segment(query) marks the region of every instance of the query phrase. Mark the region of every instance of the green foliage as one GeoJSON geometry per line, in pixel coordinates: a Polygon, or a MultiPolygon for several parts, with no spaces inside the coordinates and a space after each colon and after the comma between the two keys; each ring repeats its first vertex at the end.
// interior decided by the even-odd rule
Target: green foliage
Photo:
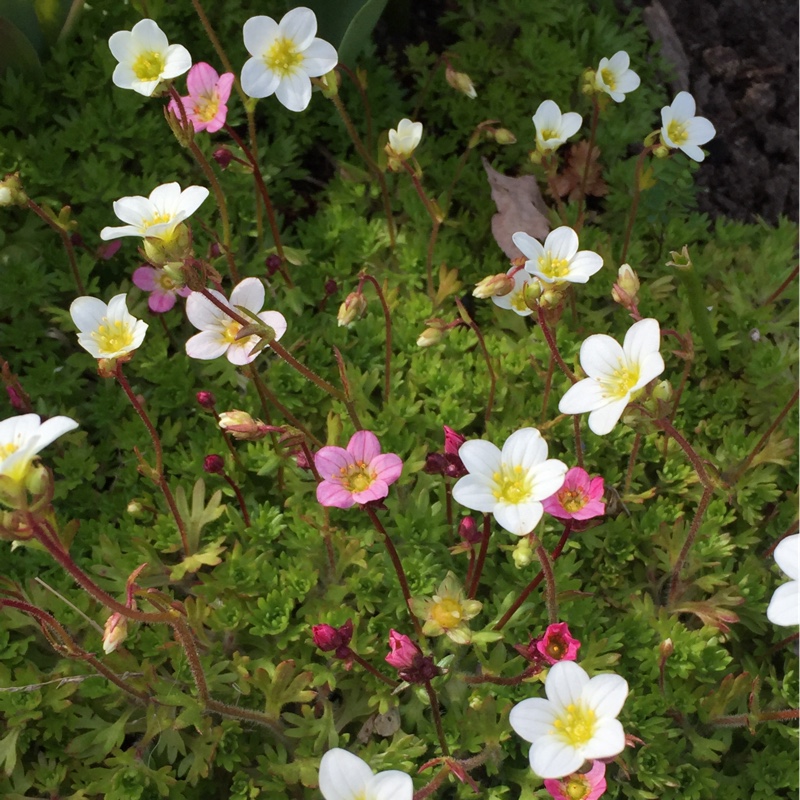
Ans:
{"type": "MultiPolygon", "coordinates": [[[[156,320],[130,277],[141,259],[131,238],[109,259],[100,250],[99,230],[114,223],[112,201],[169,182],[208,184],[204,173],[168,132],[158,100],[113,88],[107,36],[134,24],[144,9],[119,3],[85,10],[76,40],[55,47],[37,82],[12,69],[1,79],[0,170],[19,172],[28,196],[57,216],[68,205],[78,270],[88,293],[105,299],[127,291],[129,309],[151,327],[125,374],[161,436],[168,483],[187,528],[187,556],[166,501],[140,462],[155,463],[154,446],[123,392],[77,344],[67,310],[77,291],[59,235],[26,208],[3,208],[0,352],[40,415],[68,414],[81,424],[42,453],[55,474],[54,525],[73,534],[69,555],[103,590],[122,602],[128,576],[143,564],[135,602],[149,612],[177,603],[191,632],[214,708],[197,688],[195,666],[168,625],[131,622],[124,645],[104,655],[101,630],[110,612],[79,588],[40,546],[4,544],[2,591],[52,613],[76,643],[151,702],[142,703],[62,647],[56,651],[33,618],[11,607],[0,611],[0,793],[4,798],[315,798],[319,758],[330,746],[348,747],[377,769],[404,769],[420,789],[436,770],[417,771],[440,754],[427,693],[418,685],[395,691],[355,663],[351,668],[313,646],[311,625],[354,623],[353,651],[383,672],[389,629],[414,632],[384,539],[359,509],[323,509],[315,500],[315,481],[277,434],[254,442],[224,441],[213,416],[194,401],[197,390],[214,391],[218,410],[243,409],[277,426],[297,418],[320,443],[345,445],[354,429],[347,409],[266,349],[253,364],[270,394],[263,403],[251,379],[223,359],[201,363],[185,357],[184,342],[195,332],[179,306],[156,320]],[[252,523],[246,526],[232,485],[202,468],[208,453],[224,454],[226,472],[242,492],[252,523]]],[[[507,175],[542,174],[526,156],[535,144],[530,115],[547,96],[589,118],[591,103],[579,93],[582,71],[623,48],[642,77],[641,89],[603,111],[596,138],[608,196],[590,202],[580,246],[603,254],[605,269],[576,291],[553,328],[566,363],[575,369],[581,344],[593,332],[623,337],[631,319],[610,299],[632,198],[636,144],[659,124],[658,109],[670,99],[653,78],[658,64],[637,12],[622,20],[611,3],[465,2],[440,20],[454,68],[470,73],[480,97],[472,102],[446,85],[439,55],[424,44],[377,55],[371,45],[352,65],[366,70],[371,128],[347,77],[339,92],[371,157],[384,164],[385,130],[414,115],[426,125],[417,158],[425,190],[448,210],[430,261],[435,282],[462,282],[434,308],[425,291],[431,221],[408,175],[385,172],[398,242],[392,252],[380,188],[361,160],[332,104],[317,92],[303,115],[291,114],[272,98],[255,106],[259,161],[276,210],[294,289],[263,265],[275,242],[254,208],[252,175],[240,165],[215,171],[229,204],[234,258],[242,275],[266,278],[268,304],[289,321],[282,345],[336,388],[342,385],[334,349],[341,353],[357,416],[405,466],[378,515],[397,546],[413,595],[430,596],[450,569],[462,580],[470,563],[448,518],[444,480],[423,471],[427,454],[442,451],[442,425],[498,443],[525,424],[541,427],[552,457],[576,463],[573,425],[556,410],[569,381],[555,368],[546,392],[551,354],[538,325],[468,295],[472,284],[509,266],[491,234],[492,204],[479,154],[507,175]],[[335,309],[358,285],[362,269],[379,281],[392,316],[391,400],[384,402],[385,319],[373,286],[365,282],[366,314],[349,328],[336,326],[335,309]],[[458,324],[434,348],[415,345],[431,318],[456,323],[458,292],[483,336],[498,383],[489,415],[490,373],[473,329],[458,324]],[[499,120],[519,141],[503,147],[487,136],[460,162],[472,132],[487,119],[499,120]]],[[[709,219],[694,210],[693,164],[678,154],[649,167],[627,259],[641,277],[640,311],[681,334],[695,332],[692,311],[668,253],[688,245],[720,353],[720,366],[710,364],[698,338],[688,370],[676,339],[663,337],[664,375],[681,394],[674,419],[718,484],[671,602],[670,579],[704,488],[680,447],[635,412],[604,438],[582,429],[582,462],[606,481],[607,516],[571,535],[554,567],[560,613],[582,644],[578,661],[590,672],[616,671],[632,688],[621,717],[627,733],[641,740],[608,765],[608,798],[673,800],[788,796],[797,789],[796,730],[785,720],[757,717],[797,706],[797,655],[763,614],[781,575],[764,553],[797,520],[796,404],[748,464],[746,460],[795,391],[797,379],[797,297],[793,289],[771,298],[796,262],[797,228],[785,220],[776,228],[709,219]]],[[[541,590],[533,591],[497,639],[494,626],[538,570],[514,562],[515,537],[495,529],[479,589],[474,648],[432,638],[420,643],[449,673],[435,681],[449,747],[461,759],[492,749],[472,774],[487,798],[544,798],[542,783],[528,768],[527,748],[507,725],[512,704],[544,693],[538,678],[515,684],[465,683],[463,675],[519,676],[526,664],[512,647],[542,633],[549,619],[541,590]]],[[[147,9],[171,39],[219,68],[215,52],[188,5],[149,0],[147,9]]],[[[236,0],[206,10],[236,68],[246,59],[240,31],[250,7],[236,0]]],[[[196,254],[216,266],[229,293],[226,259],[209,252],[223,230],[212,196],[191,219],[196,254]]],[[[552,551],[563,527],[549,516],[536,533],[552,551]]],[[[228,122],[247,139],[247,115],[234,94],[228,122]]],[[[472,788],[449,778],[436,797],[472,798],[472,788]]],[[[206,157],[230,139],[222,132],[195,138],[206,157]]],[[[258,11],[278,17],[290,6],[274,1],[258,11]]],[[[15,413],[4,394],[1,417],[15,413]]]]}

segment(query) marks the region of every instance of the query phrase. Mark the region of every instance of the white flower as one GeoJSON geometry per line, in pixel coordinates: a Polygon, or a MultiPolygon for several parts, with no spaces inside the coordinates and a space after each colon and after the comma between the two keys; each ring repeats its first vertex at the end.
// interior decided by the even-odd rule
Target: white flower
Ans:
{"type": "Polygon", "coordinates": [[[546,100],[541,103],[532,119],[536,129],[537,149],[544,154],[555,150],[563,144],[580,129],[582,122],[581,116],[574,112],[568,112],[562,115],[557,104],[551,100],[546,100]]]}
{"type": "Polygon", "coordinates": [[[639,75],[629,68],[630,62],[629,55],[624,51],[618,51],[610,59],[606,58],[601,59],[595,74],[595,82],[597,89],[608,94],[614,101],[619,103],[624,101],[625,95],[637,89],[641,83],[639,75]]]}
{"type": "Polygon", "coordinates": [[[128,224],[118,227],[106,227],[101,230],[100,237],[105,241],[127,236],[136,236],[144,238],[156,238],[166,242],[171,241],[178,225],[194,213],[210,193],[204,186],[190,186],[182,191],[177,181],[157,186],[148,197],[140,196],[130,196],[121,198],[113,203],[113,209],[118,218],[128,224]]]}
{"type": "MultiPolygon", "coordinates": [[[[253,335],[242,339],[236,339],[242,325],[220,309],[201,293],[193,292],[186,300],[186,311],[189,321],[202,332],[186,341],[185,350],[190,357],[202,360],[210,360],[226,354],[229,361],[237,366],[251,363],[259,353],[250,353],[260,340],[258,336],[253,335]]],[[[274,330],[276,342],[286,331],[287,323],[283,315],[276,311],[261,312],[265,297],[265,288],[258,278],[246,278],[233,289],[229,301],[219,292],[210,289],[211,294],[227,307],[237,311],[241,307],[257,315],[259,319],[274,330]]]]}
{"type": "Polygon", "coordinates": [[[603,265],[602,257],[591,251],[578,251],[579,241],[577,233],[571,227],[563,226],[550,232],[545,240],[544,245],[524,232],[517,232],[512,237],[513,242],[526,257],[525,270],[547,283],[586,283],[590,277],[600,270],[603,265]]]}
{"type": "Polygon", "coordinates": [[[391,770],[374,774],[368,764],[358,757],[343,749],[335,748],[325,753],[321,759],[319,771],[319,788],[325,800],[413,800],[413,783],[410,776],[397,770],[391,770]]]}
{"type": "Polygon", "coordinates": [[[389,146],[394,154],[398,157],[405,159],[409,158],[420,142],[423,131],[423,126],[421,122],[413,122],[409,119],[405,118],[398,123],[397,129],[390,129],[388,135],[389,146]]]}
{"type": "MultiPolygon", "coordinates": [[[[500,308],[512,310],[520,316],[529,316],[533,311],[525,304],[524,290],[531,281],[530,275],[523,269],[518,269],[512,277],[514,283],[514,287],[509,294],[501,296],[491,296],[492,302],[500,308]]],[[[509,270],[507,274],[510,274],[512,270],[509,270]]]]}
{"type": "Polygon", "coordinates": [[[610,432],[619,420],[632,395],[664,371],[665,365],[659,351],[660,343],[660,328],[657,320],[650,318],[637,321],[627,332],[622,347],[612,337],[602,334],[589,336],[582,344],[580,354],[581,367],[589,377],[573,385],[559,402],[559,412],[569,414],[590,412],[588,422],[590,428],[595,434],[604,435],[610,432]]]}
{"type": "Polygon", "coordinates": [[[777,588],[772,597],[767,610],[767,618],[774,624],[784,626],[795,626],[800,624],[800,596],[798,580],[800,576],[800,534],[795,534],[785,538],[779,543],[774,552],[775,561],[781,569],[791,580],[777,588]]]}
{"type": "Polygon", "coordinates": [[[109,48],[118,62],[112,77],[113,83],[120,88],[131,89],[145,96],[151,96],[161,81],[177,77],[187,72],[192,65],[192,59],[187,49],[181,45],[169,45],[167,37],[152,19],[144,19],[135,24],[131,31],[117,31],[109,39],[109,48]]]}
{"type": "Polygon", "coordinates": [[[338,62],[338,56],[334,47],[323,39],[315,38],[317,23],[314,12],[304,6],[290,10],[278,23],[268,16],[255,16],[246,21],[243,28],[244,44],[251,56],[242,69],[241,78],[242,89],[249,97],[262,98],[275,94],[280,103],[290,110],[299,112],[305,110],[310,101],[312,90],[310,78],[323,76],[332,70],[338,62]]]}
{"type": "Polygon", "coordinates": [[[590,679],[587,673],[574,661],[560,661],[552,666],[546,678],[545,687],[547,699],[535,698],[524,700],[511,709],[509,721],[515,732],[532,745],[529,756],[532,770],[542,778],[553,779],[563,777],[578,770],[586,760],[612,758],[625,748],[625,733],[617,718],[628,694],[628,683],[616,674],[601,674],[590,679]]]}
{"type": "Polygon", "coordinates": [[[65,416],[56,416],[42,422],[39,415],[31,413],[9,418],[0,422],[0,475],[18,485],[23,484],[27,476],[32,462],[38,453],[60,436],[78,427],[77,422],[65,416]]]}
{"type": "Polygon", "coordinates": [[[698,162],[703,162],[705,155],[700,146],[707,143],[714,137],[716,132],[712,123],[707,118],[695,116],[696,105],[693,96],[687,92],[679,92],[676,96],[671,105],[661,109],[662,124],[661,133],[662,142],[669,147],[679,149],[692,159],[698,162]]]}
{"type": "Polygon", "coordinates": [[[459,479],[453,488],[453,496],[458,503],[470,509],[493,514],[499,525],[516,536],[531,533],[543,515],[542,501],[557,492],[563,484],[568,467],[559,460],[547,459],[548,448],[537,428],[521,428],[509,436],[501,450],[492,443],[482,440],[469,440],[460,447],[458,454],[469,474],[459,479]]]}
{"type": "Polygon", "coordinates": [[[114,359],[134,351],[142,344],[148,325],[132,316],[128,311],[126,304],[126,294],[118,294],[107,305],[100,299],[88,296],[76,298],[70,306],[70,314],[79,332],[78,337],[79,344],[97,359],[114,359]]]}

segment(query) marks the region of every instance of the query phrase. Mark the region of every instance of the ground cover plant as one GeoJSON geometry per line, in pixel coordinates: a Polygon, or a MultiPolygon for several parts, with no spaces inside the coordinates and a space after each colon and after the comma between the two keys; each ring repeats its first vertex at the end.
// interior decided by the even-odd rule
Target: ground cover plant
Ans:
{"type": "Polygon", "coordinates": [[[377,51],[367,38],[383,4],[372,2],[325,31],[325,16],[277,2],[259,8],[152,2],[84,9],[70,40],[54,47],[33,72],[6,71],[0,112],[2,356],[0,642],[0,791],[7,798],[469,798],[773,798],[797,792],[797,378],[796,227],[737,224],[696,213],[692,175],[715,131],[688,93],[667,94],[637,16],[621,19],[610,4],[465,3],[440,21],[454,42],[442,53],[423,46],[377,51]]]}

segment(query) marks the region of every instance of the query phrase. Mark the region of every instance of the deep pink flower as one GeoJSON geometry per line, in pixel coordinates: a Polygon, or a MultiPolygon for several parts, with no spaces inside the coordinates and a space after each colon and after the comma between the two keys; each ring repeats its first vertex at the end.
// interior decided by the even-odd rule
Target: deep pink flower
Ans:
{"type": "Polygon", "coordinates": [[[155,313],[164,313],[172,309],[176,301],[176,296],[187,297],[192,291],[187,287],[177,287],[173,280],[168,276],[164,269],[147,266],[142,266],[135,270],[132,277],[133,282],[138,288],[150,293],[148,300],[148,307],[155,313]]]}
{"type": "Polygon", "coordinates": [[[399,633],[391,628],[389,636],[389,644],[391,652],[385,658],[386,662],[398,669],[405,669],[409,668],[413,665],[415,657],[422,654],[417,645],[407,636],[399,633]]]}
{"type": "Polygon", "coordinates": [[[558,623],[549,625],[543,637],[536,640],[536,648],[549,664],[554,664],[560,661],[575,661],[581,644],[578,640],[571,636],[567,623],[558,623]]]}
{"type": "Polygon", "coordinates": [[[334,651],[337,658],[347,661],[351,660],[352,652],[349,646],[353,633],[353,625],[352,620],[348,620],[345,624],[338,628],[326,624],[312,625],[312,633],[315,645],[325,652],[334,651]]]}
{"type": "Polygon", "coordinates": [[[603,515],[605,511],[605,505],[601,500],[604,490],[604,480],[601,476],[590,478],[585,470],[579,467],[574,467],[567,471],[563,486],[553,495],[542,502],[545,512],[557,518],[565,520],[586,520],[603,515]]]}
{"type": "MultiPolygon", "coordinates": [[[[218,131],[225,123],[228,109],[226,104],[229,98],[235,77],[233,73],[225,73],[220,76],[207,62],[200,62],[191,67],[187,76],[187,88],[189,95],[181,98],[188,120],[193,126],[195,132],[207,131],[211,133],[218,131]]],[[[174,98],[167,107],[181,120],[183,116],[174,98]]]]}
{"type": "Polygon", "coordinates": [[[585,773],[575,773],[559,779],[545,779],[544,784],[545,788],[555,800],[598,800],[608,787],[605,778],[605,763],[601,761],[593,761],[591,769],[585,773]]]}
{"type": "Polygon", "coordinates": [[[362,504],[385,498],[388,494],[388,487],[398,479],[402,470],[402,461],[395,453],[382,454],[379,441],[373,432],[359,431],[353,435],[346,448],[327,446],[320,449],[314,456],[316,468],[322,478],[316,489],[317,500],[323,505],[347,509],[357,503],[362,504]]]}

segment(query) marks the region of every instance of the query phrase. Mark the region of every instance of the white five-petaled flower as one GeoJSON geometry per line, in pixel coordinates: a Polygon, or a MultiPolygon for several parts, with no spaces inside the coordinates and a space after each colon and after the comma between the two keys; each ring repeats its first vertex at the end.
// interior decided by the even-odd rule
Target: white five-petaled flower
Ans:
{"type": "Polygon", "coordinates": [[[606,93],[617,103],[623,102],[626,94],[636,90],[639,86],[641,81],[637,73],[630,69],[630,58],[627,52],[619,51],[610,58],[602,58],[595,74],[595,83],[598,90],[606,93]]]}
{"type": "Polygon", "coordinates": [[[560,661],[552,666],[544,683],[547,699],[535,698],[523,700],[511,709],[509,721],[515,732],[532,745],[529,754],[531,769],[541,777],[551,779],[563,777],[578,770],[586,760],[612,758],[625,748],[625,735],[621,723],[616,719],[628,695],[628,684],[622,677],[615,674],[601,674],[592,678],[574,661],[560,661]]]}
{"type": "Polygon", "coordinates": [[[391,151],[398,157],[404,159],[409,158],[420,142],[423,131],[423,124],[420,122],[413,122],[409,119],[405,118],[398,123],[397,129],[390,129],[388,135],[388,141],[391,151]]]}
{"type": "Polygon", "coordinates": [[[453,488],[453,496],[458,503],[470,509],[493,514],[499,525],[511,533],[521,536],[532,532],[544,513],[542,501],[557,492],[563,484],[568,467],[559,460],[547,458],[548,447],[537,428],[521,428],[509,436],[501,450],[493,443],[482,440],[469,440],[460,447],[458,454],[469,474],[459,479],[453,488]]]}
{"type": "Polygon", "coordinates": [[[39,415],[31,413],[9,418],[0,422],[0,476],[19,486],[24,483],[34,459],[40,451],[62,435],[78,427],[77,422],[65,416],[56,416],[42,422],[39,415]]]}
{"type": "Polygon", "coordinates": [[[242,89],[249,97],[264,98],[274,94],[287,109],[298,112],[305,110],[310,101],[312,92],[311,78],[322,76],[333,70],[338,62],[338,56],[334,47],[323,39],[315,38],[317,23],[315,13],[306,7],[298,7],[285,14],[279,23],[267,16],[255,16],[246,21],[243,28],[244,44],[251,56],[242,69],[241,78],[242,89]]]}
{"type": "Polygon", "coordinates": [[[706,156],[700,146],[707,143],[715,136],[716,130],[712,123],[707,118],[695,116],[696,105],[693,96],[687,92],[679,92],[670,106],[662,107],[661,112],[662,121],[661,136],[662,142],[670,148],[679,149],[692,159],[701,163],[706,156]]]}
{"type": "Polygon", "coordinates": [[[665,365],[660,352],[660,328],[657,320],[649,318],[638,321],[627,331],[622,346],[613,338],[604,334],[591,335],[583,342],[580,352],[581,367],[588,377],[571,386],[559,403],[559,412],[569,414],[589,413],[588,423],[590,428],[595,434],[604,435],[610,432],[617,423],[633,394],[663,372],[665,365]]]}
{"type": "Polygon", "coordinates": [[[334,748],[325,753],[321,759],[319,771],[319,788],[325,800],[413,800],[413,783],[410,776],[397,770],[389,770],[375,774],[366,762],[353,754],[341,748],[334,748]]]}
{"type": "MultiPolygon", "coordinates": [[[[224,354],[232,364],[241,365],[251,363],[259,354],[251,352],[261,339],[255,335],[239,339],[235,338],[243,326],[199,292],[193,292],[186,300],[186,311],[189,321],[201,331],[186,342],[185,350],[190,357],[202,360],[212,360],[224,354]]],[[[283,315],[276,311],[261,311],[265,297],[264,285],[258,278],[246,278],[233,289],[229,302],[220,292],[209,290],[211,294],[225,306],[247,319],[247,315],[241,315],[239,307],[256,314],[261,321],[273,329],[276,342],[286,332],[287,322],[283,315]]]]}
{"type": "Polygon", "coordinates": [[[540,105],[532,118],[536,131],[537,149],[544,154],[555,150],[563,144],[581,128],[582,118],[577,112],[568,112],[562,115],[558,106],[553,100],[545,100],[540,105]]]}
{"type": "Polygon", "coordinates": [[[136,236],[144,238],[155,238],[167,242],[171,241],[178,225],[194,213],[210,193],[204,186],[190,186],[182,191],[177,181],[157,186],[148,197],[140,196],[129,196],[121,198],[113,203],[113,209],[118,218],[128,224],[117,227],[106,227],[101,230],[100,237],[105,241],[127,236],[136,236]]]}
{"type": "Polygon", "coordinates": [[[117,31],[109,39],[109,48],[118,62],[112,76],[113,83],[120,88],[131,89],[145,96],[151,96],[161,81],[177,77],[188,71],[192,65],[192,59],[187,49],[181,45],[169,45],[167,37],[152,19],[143,19],[134,25],[131,31],[117,31]]]}
{"type": "Polygon", "coordinates": [[[590,277],[600,270],[603,265],[603,260],[601,256],[591,251],[578,251],[579,241],[577,233],[569,226],[561,226],[548,234],[543,245],[525,232],[517,232],[512,237],[513,242],[526,257],[525,271],[547,283],[586,283],[590,277]]]}
{"type": "Polygon", "coordinates": [[[775,549],[774,554],[775,561],[781,569],[791,580],[776,589],[767,608],[767,617],[774,624],[784,626],[795,626],[800,624],[800,584],[798,580],[800,576],[800,534],[794,534],[783,539],[775,549]]]}
{"type": "Polygon", "coordinates": [[[88,296],[76,298],[70,306],[70,314],[79,332],[78,337],[79,344],[97,359],[114,359],[133,352],[141,345],[148,327],[147,323],[137,319],[128,312],[126,301],[126,294],[118,294],[107,305],[100,299],[88,296]]]}
{"type": "MultiPolygon", "coordinates": [[[[517,314],[521,316],[529,316],[533,310],[526,305],[524,293],[527,286],[531,281],[531,276],[523,269],[517,269],[517,271],[511,276],[514,282],[514,287],[508,294],[500,296],[491,296],[492,302],[499,307],[508,310],[512,310],[517,314]]],[[[507,274],[510,274],[514,267],[512,267],[507,274]]]]}

